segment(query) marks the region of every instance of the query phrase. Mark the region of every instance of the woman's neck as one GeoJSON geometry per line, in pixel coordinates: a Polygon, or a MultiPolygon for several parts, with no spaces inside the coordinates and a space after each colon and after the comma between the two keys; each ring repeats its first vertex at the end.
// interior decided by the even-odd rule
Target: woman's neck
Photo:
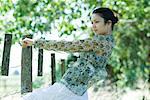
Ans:
{"type": "Polygon", "coordinates": [[[103,33],[96,33],[94,34],[101,35],[108,35],[112,34],[112,30],[111,32],[103,33]]]}

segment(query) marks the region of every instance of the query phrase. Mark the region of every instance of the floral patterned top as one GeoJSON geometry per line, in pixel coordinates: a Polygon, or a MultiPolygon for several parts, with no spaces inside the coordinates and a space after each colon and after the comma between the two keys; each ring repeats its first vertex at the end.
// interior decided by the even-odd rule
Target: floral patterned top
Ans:
{"type": "Polygon", "coordinates": [[[66,87],[74,93],[81,96],[82,95],[85,93],[88,88],[96,82],[98,82],[98,81],[106,78],[107,74],[105,67],[108,59],[111,54],[113,46],[114,46],[114,42],[112,34],[104,35],[98,35],[96,33],[92,39],[89,38],[89,39],[73,41],[69,42],[70,41],[64,41],[48,40],[44,40],[38,39],[40,40],[36,40],[34,46],[42,49],[58,51],[75,52],[79,52],[79,56],[76,62],[69,64],[69,67],[64,75],[60,81],[60,83],[64,84],[66,87]]]}

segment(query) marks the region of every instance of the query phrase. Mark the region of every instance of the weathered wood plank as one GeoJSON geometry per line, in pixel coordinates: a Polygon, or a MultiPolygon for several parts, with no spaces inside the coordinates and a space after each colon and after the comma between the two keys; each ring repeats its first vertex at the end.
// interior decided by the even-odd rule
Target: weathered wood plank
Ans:
{"type": "Polygon", "coordinates": [[[8,76],[9,72],[9,65],[10,57],[10,53],[12,41],[12,34],[5,34],[4,45],[3,56],[2,61],[1,74],[5,76],[8,76]]]}
{"type": "Polygon", "coordinates": [[[56,81],[56,74],[55,76],[56,71],[55,64],[56,66],[55,58],[55,54],[53,52],[51,55],[51,73],[52,79],[52,83],[53,85],[56,81]]]}
{"type": "Polygon", "coordinates": [[[38,76],[42,76],[43,74],[43,49],[39,49],[38,56],[38,76]]]}
{"type": "MultiPolygon", "coordinates": [[[[32,47],[25,47],[27,48],[22,48],[22,52],[21,65],[21,94],[28,93],[26,92],[31,92],[32,90],[32,47]]],[[[31,35],[27,35],[22,38],[29,37],[27,38],[32,38],[32,36],[31,35]]]]}
{"type": "Polygon", "coordinates": [[[63,59],[61,59],[61,76],[63,76],[65,72],[65,60],[63,59]]]}

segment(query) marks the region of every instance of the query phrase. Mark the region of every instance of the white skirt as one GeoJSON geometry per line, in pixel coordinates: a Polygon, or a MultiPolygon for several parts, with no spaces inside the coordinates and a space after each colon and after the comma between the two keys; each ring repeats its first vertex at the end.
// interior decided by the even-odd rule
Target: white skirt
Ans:
{"type": "Polygon", "coordinates": [[[87,92],[85,93],[81,96],[79,96],[70,91],[67,87],[66,89],[66,86],[60,83],[54,83],[53,85],[46,88],[40,89],[33,92],[29,93],[23,97],[22,96],[22,100],[88,100],[88,96],[87,92]]]}

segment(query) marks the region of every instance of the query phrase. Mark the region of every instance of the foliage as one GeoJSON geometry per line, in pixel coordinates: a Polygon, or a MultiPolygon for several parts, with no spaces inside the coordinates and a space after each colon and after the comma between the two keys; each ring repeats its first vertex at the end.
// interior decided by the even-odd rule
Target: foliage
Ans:
{"type": "Polygon", "coordinates": [[[138,79],[142,79],[147,80],[149,76],[148,76],[150,72],[149,71],[150,64],[148,60],[148,55],[150,52],[150,35],[149,30],[150,26],[146,24],[149,22],[150,22],[150,15],[148,12],[150,9],[148,0],[142,0],[138,1],[134,0],[131,2],[127,1],[117,1],[119,0],[112,2],[108,3],[107,1],[106,4],[108,5],[113,8],[111,9],[117,10],[120,16],[120,21],[117,28],[117,31],[114,32],[114,34],[116,42],[116,46],[112,55],[113,55],[110,61],[110,64],[114,67],[113,69],[116,76],[115,77],[118,81],[117,80],[117,84],[121,86],[128,85],[132,87],[135,85],[138,80],[138,79]],[[114,5],[115,3],[115,7],[114,5]]]}
{"type": "Polygon", "coordinates": [[[78,36],[74,33],[87,33],[92,33],[89,27],[90,19],[90,13],[92,9],[98,6],[107,7],[113,9],[116,14],[120,19],[118,24],[114,30],[114,37],[116,41],[116,45],[114,49],[109,63],[113,68],[115,82],[116,82],[118,86],[129,86],[136,85],[136,81],[139,79],[148,79],[150,63],[150,61],[148,61],[150,52],[150,32],[149,34],[150,25],[148,24],[150,21],[150,14],[147,12],[150,12],[150,4],[149,0],[131,0],[133,1],[127,0],[0,0],[0,32],[4,34],[7,33],[13,34],[13,43],[19,40],[23,35],[28,34],[32,34],[36,36],[37,34],[41,34],[41,36],[46,34],[50,34],[53,32],[57,32],[60,36],[65,35],[74,35],[76,39],[78,36]]]}
{"type": "Polygon", "coordinates": [[[33,85],[32,83],[33,88],[40,88],[44,83],[44,79],[40,79],[36,78],[36,79],[33,83],[33,85]]]}

